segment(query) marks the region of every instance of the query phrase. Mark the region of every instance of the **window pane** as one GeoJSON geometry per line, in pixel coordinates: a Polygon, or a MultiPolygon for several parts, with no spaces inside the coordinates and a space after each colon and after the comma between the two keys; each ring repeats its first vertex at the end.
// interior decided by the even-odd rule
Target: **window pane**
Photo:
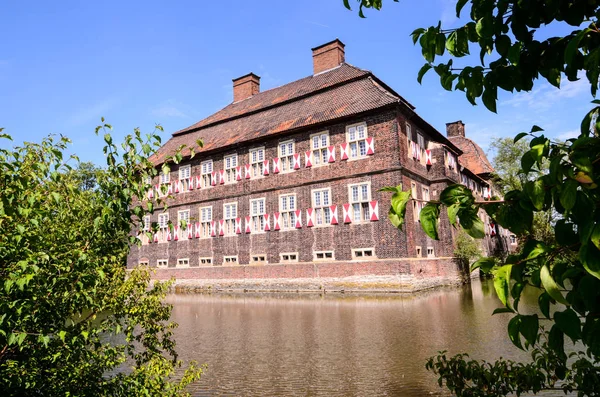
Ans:
{"type": "Polygon", "coordinates": [[[351,190],[352,192],[352,202],[358,202],[359,199],[358,186],[352,186],[351,190]]]}
{"type": "Polygon", "coordinates": [[[291,154],[289,155],[293,154],[294,150],[293,149],[293,143],[289,142],[291,143],[288,143],[288,154],[291,154]]]}
{"type": "Polygon", "coordinates": [[[326,189],[324,192],[323,190],[323,205],[329,206],[329,193],[326,189]]]}
{"type": "Polygon", "coordinates": [[[368,201],[368,185],[364,184],[366,185],[361,185],[362,195],[362,200],[366,201],[367,199],[368,201]]]}
{"type": "Polygon", "coordinates": [[[321,137],[321,143],[322,147],[326,147],[327,145],[327,138],[328,138],[327,134],[322,134],[321,137]]]}
{"type": "Polygon", "coordinates": [[[289,196],[289,206],[290,210],[295,210],[295,196],[289,196]]]}

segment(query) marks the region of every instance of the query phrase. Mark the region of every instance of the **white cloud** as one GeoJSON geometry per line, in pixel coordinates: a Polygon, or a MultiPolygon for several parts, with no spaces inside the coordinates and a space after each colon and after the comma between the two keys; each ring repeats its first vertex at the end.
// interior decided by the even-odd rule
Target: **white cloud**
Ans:
{"type": "Polygon", "coordinates": [[[114,98],[109,98],[95,104],[90,107],[82,108],[69,116],[67,120],[67,123],[73,126],[80,126],[92,121],[100,123],[100,118],[106,116],[106,113],[113,108],[118,104],[118,100],[114,98]]]}
{"type": "Polygon", "coordinates": [[[580,130],[578,129],[573,129],[575,130],[570,130],[559,134],[557,135],[556,136],[557,139],[565,141],[572,138],[577,138],[580,134],[580,130]]]}

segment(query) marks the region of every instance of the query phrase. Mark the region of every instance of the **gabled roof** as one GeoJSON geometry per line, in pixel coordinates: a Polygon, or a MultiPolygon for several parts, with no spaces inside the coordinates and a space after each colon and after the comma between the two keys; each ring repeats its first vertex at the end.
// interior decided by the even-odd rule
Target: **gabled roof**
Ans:
{"type": "Polygon", "coordinates": [[[463,154],[459,158],[459,163],[474,173],[481,176],[494,172],[494,168],[489,161],[482,148],[469,138],[458,136],[452,136],[447,138],[462,150],[463,154]]]}
{"type": "MultiPolygon", "coordinates": [[[[283,86],[264,91],[244,100],[232,103],[221,110],[189,127],[176,132],[150,159],[157,165],[162,163],[168,155],[173,155],[180,145],[195,146],[198,139],[203,139],[204,146],[202,152],[224,148],[231,145],[261,140],[271,135],[319,124],[389,106],[402,105],[412,110],[413,106],[369,71],[363,70],[343,62],[339,67],[289,83],[283,86]]],[[[433,129],[438,139],[453,146],[442,134],[433,129]]],[[[185,156],[190,154],[187,149],[181,153],[185,156]]]]}

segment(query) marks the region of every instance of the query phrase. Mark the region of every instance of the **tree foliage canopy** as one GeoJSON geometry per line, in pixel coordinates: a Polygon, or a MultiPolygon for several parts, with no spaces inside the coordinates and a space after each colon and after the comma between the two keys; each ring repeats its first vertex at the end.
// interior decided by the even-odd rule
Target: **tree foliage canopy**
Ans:
{"type": "MultiPolygon", "coordinates": [[[[104,134],[107,169],[100,170],[87,164],[70,165],[76,158],[64,159],[63,154],[69,142],[67,138],[49,137],[38,144],[29,143],[11,150],[0,149],[0,327],[0,389],[3,395],[58,395],[99,396],[178,395],[184,393],[185,386],[199,377],[200,369],[192,364],[176,382],[170,378],[179,365],[171,332],[176,324],[170,322],[171,307],[162,303],[168,284],[158,282],[149,287],[149,271],[140,268],[128,273],[124,268],[130,245],[138,241],[131,233],[132,227],[148,211],[135,201],[147,191],[146,176],[157,172],[147,158],[160,143],[158,135],[150,134],[145,137],[137,130],[117,148],[110,134],[104,134]]],[[[106,124],[96,130],[107,132],[111,127],[106,124]]],[[[11,139],[2,133],[1,138],[11,139]]]]}
{"type": "MultiPolygon", "coordinates": [[[[578,138],[559,143],[544,136],[542,128],[534,125],[530,131],[517,134],[512,143],[525,149],[517,160],[518,168],[503,199],[477,203],[470,190],[461,185],[451,185],[441,193],[439,200],[430,202],[421,213],[421,226],[431,238],[438,239],[437,226],[440,216],[447,215],[452,225],[460,225],[471,237],[480,237],[480,222],[476,214],[482,207],[496,223],[523,237],[524,241],[521,251],[498,263],[494,258],[481,258],[472,267],[493,275],[496,292],[503,306],[493,313],[510,313],[512,317],[508,325],[508,337],[518,348],[531,349],[532,363],[522,364],[503,359],[492,363],[481,363],[462,355],[451,357],[442,354],[429,360],[426,366],[440,376],[438,381],[458,396],[502,396],[557,388],[583,396],[600,395],[600,145],[600,101],[594,100],[595,107],[584,116],[578,138]],[[535,220],[539,213],[556,214],[551,242],[536,238],[535,220]],[[523,288],[539,288],[539,313],[522,313],[518,307],[523,288]],[[565,348],[565,339],[571,340],[573,347],[565,348]]],[[[544,79],[559,89],[562,77],[574,82],[584,72],[592,95],[596,95],[600,73],[600,31],[597,26],[600,13],[600,2],[580,0],[571,1],[456,0],[457,17],[468,11],[468,22],[457,28],[444,30],[440,24],[414,30],[411,40],[420,46],[426,62],[417,75],[418,82],[431,68],[437,73],[443,89],[464,91],[469,102],[474,105],[479,97],[489,110],[495,112],[498,88],[510,92],[531,90],[538,79],[544,79]],[[545,26],[558,24],[574,27],[573,32],[563,36],[540,38],[545,26]],[[470,66],[468,54],[478,49],[479,64],[470,66]],[[445,56],[446,60],[436,64],[436,59],[445,56]],[[455,61],[464,63],[457,68],[455,61]]],[[[409,196],[398,187],[385,190],[395,190],[389,217],[400,228],[409,196]]],[[[364,8],[382,9],[382,1],[358,0],[360,17],[364,8]]]]}

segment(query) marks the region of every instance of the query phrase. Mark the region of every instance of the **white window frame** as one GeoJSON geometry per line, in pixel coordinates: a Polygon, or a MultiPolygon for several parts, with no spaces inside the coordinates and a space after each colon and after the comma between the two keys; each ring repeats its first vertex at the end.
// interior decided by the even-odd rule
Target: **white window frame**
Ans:
{"type": "Polygon", "coordinates": [[[360,123],[353,124],[346,127],[346,141],[348,144],[348,154],[349,160],[367,158],[367,145],[366,140],[368,137],[368,131],[366,122],[362,122],[360,123]]]}
{"type": "Polygon", "coordinates": [[[236,169],[238,165],[238,157],[237,153],[224,156],[223,163],[225,181],[223,183],[227,184],[237,183],[236,176],[236,169]]]}
{"type": "Polygon", "coordinates": [[[177,225],[179,226],[179,239],[187,239],[188,233],[187,227],[191,227],[191,213],[190,209],[185,209],[187,210],[179,210],[178,213],[177,225]],[[185,218],[187,218],[186,228],[184,231],[181,221],[185,218]],[[181,216],[187,213],[187,217],[181,216]]]}
{"type": "Polygon", "coordinates": [[[267,262],[267,255],[265,254],[251,254],[250,257],[250,264],[266,264],[267,262]]]}
{"type": "Polygon", "coordinates": [[[369,180],[364,182],[356,183],[348,185],[348,201],[351,205],[351,217],[353,223],[368,223],[370,220],[370,212],[369,203],[372,197],[371,194],[371,184],[369,180]],[[363,186],[367,186],[367,198],[365,199],[363,195],[363,186]],[[358,196],[356,199],[353,194],[355,186],[358,190],[358,196]],[[356,218],[358,213],[359,219],[356,218]]]}
{"type": "Polygon", "coordinates": [[[238,213],[238,203],[236,202],[223,203],[223,209],[224,229],[225,227],[224,234],[226,236],[236,236],[235,225],[235,221],[237,217],[238,213]]]}
{"type": "Polygon", "coordinates": [[[170,172],[165,173],[161,171],[159,175],[159,181],[161,185],[170,183],[170,172]]]}
{"type": "Polygon", "coordinates": [[[199,216],[201,232],[201,238],[211,238],[211,223],[213,219],[213,206],[204,206],[199,208],[199,216]],[[206,214],[211,216],[203,216],[206,214]]]}
{"type": "Polygon", "coordinates": [[[182,187],[182,192],[186,192],[189,191],[189,185],[191,177],[191,165],[184,165],[179,167],[178,173],[178,177],[182,187]]]}
{"type": "Polygon", "coordinates": [[[168,259],[158,259],[157,262],[157,268],[167,268],[168,266],[168,259]]]}
{"type": "Polygon", "coordinates": [[[250,199],[250,202],[251,230],[252,233],[260,233],[264,232],[265,221],[264,217],[266,213],[266,197],[250,199]],[[256,201],[256,209],[255,211],[254,204],[256,201]],[[261,201],[262,203],[262,212],[261,209],[261,201]]]}
{"type": "Polygon", "coordinates": [[[314,214],[314,226],[317,227],[331,226],[331,212],[330,208],[332,201],[331,187],[326,188],[312,189],[311,192],[311,198],[312,206],[314,214]]]}
{"type": "Polygon", "coordinates": [[[139,236],[142,243],[144,245],[148,244],[150,240],[148,236],[147,237],[147,233],[151,232],[151,215],[146,215],[142,218],[141,231],[140,236],[139,236]]]}
{"type": "Polygon", "coordinates": [[[261,147],[257,147],[249,150],[249,163],[251,167],[251,178],[253,179],[257,178],[264,177],[264,165],[263,161],[265,160],[265,147],[263,146],[261,147]]]}
{"type": "Polygon", "coordinates": [[[429,187],[425,186],[422,186],[422,200],[429,202],[430,200],[430,192],[429,187]]]}
{"type": "Polygon", "coordinates": [[[213,257],[199,257],[199,266],[202,267],[212,266],[213,264],[213,257]],[[204,264],[203,262],[204,260],[204,264]]]}
{"type": "Polygon", "coordinates": [[[295,151],[295,141],[292,139],[288,140],[279,142],[277,147],[279,162],[279,173],[285,173],[294,171],[293,162],[295,151]]]}
{"type": "Polygon", "coordinates": [[[417,258],[422,258],[422,247],[420,246],[415,246],[416,254],[415,254],[417,258]]]}
{"type": "Polygon", "coordinates": [[[334,250],[328,250],[324,251],[313,251],[313,260],[316,261],[322,261],[335,260],[335,254],[334,250]],[[322,257],[319,256],[323,255],[322,256],[322,257]]]}
{"type": "Polygon", "coordinates": [[[295,263],[299,261],[299,256],[298,252],[288,252],[284,253],[280,253],[280,262],[283,263],[295,263]],[[294,258],[293,259],[290,257],[294,256],[294,258]]]}
{"type": "Polygon", "coordinates": [[[419,220],[420,210],[419,204],[420,206],[420,201],[418,200],[417,189],[417,183],[413,181],[411,181],[411,195],[413,199],[412,201],[413,205],[413,220],[416,222],[420,221],[419,220]]]}
{"type": "Polygon", "coordinates": [[[297,197],[296,193],[280,194],[279,197],[279,201],[280,223],[280,230],[296,230],[296,217],[295,212],[297,209],[297,197]],[[293,202],[293,209],[290,202],[293,202]],[[290,200],[291,197],[294,200],[290,200]]]}
{"type": "Polygon", "coordinates": [[[311,134],[309,143],[312,156],[312,166],[319,166],[328,165],[328,161],[327,150],[330,144],[330,138],[329,131],[325,130],[315,134],[311,134]],[[325,136],[325,142],[323,139],[325,136]],[[317,140],[314,139],[317,138],[317,140]]]}
{"type": "Polygon", "coordinates": [[[189,266],[189,258],[178,258],[176,267],[181,268],[188,268],[189,266]]]}
{"type": "Polygon", "coordinates": [[[147,260],[142,260],[138,262],[138,266],[149,266],[149,261],[147,260]]]}
{"type": "Polygon", "coordinates": [[[158,214],[158,228],[159,226],[158,234],[159,242],[162,243],[167,242],[167,239],[166,239],[169,227],[169,214],[168,212],[166,213],[162,213],[158,214]]]}
{"type": "Polygon", "coordinates": [[[428,246],[427,249],[427,258],[435,258],[435,254],[434,247],[430,246],[428,246]]]}
{"type": "Polygon", "coordinates": [[[207,160],[202,162],[200,167],[201,181],[201,187],[204,188],[208,188],[212,187],[211,178],[212,173],[214,170],[214,165],[212,160],[207,160]]]}
{"type": "Polygon", "coordinates": [[[239,264],[238,256],[236,255],[230,255],[228,256],[223,256],[223,265],[230,265],[239,264]]]}
{"type": "Polygon", "coordinates": [[[375,251],[376,250],[372,247],[368,247],[370,248],[360,248],[352,249],[352,258],[355,260],[370,260],[376,258],[375,251]],[[369,251],[371,255],[366,255],[369,251]]]}

